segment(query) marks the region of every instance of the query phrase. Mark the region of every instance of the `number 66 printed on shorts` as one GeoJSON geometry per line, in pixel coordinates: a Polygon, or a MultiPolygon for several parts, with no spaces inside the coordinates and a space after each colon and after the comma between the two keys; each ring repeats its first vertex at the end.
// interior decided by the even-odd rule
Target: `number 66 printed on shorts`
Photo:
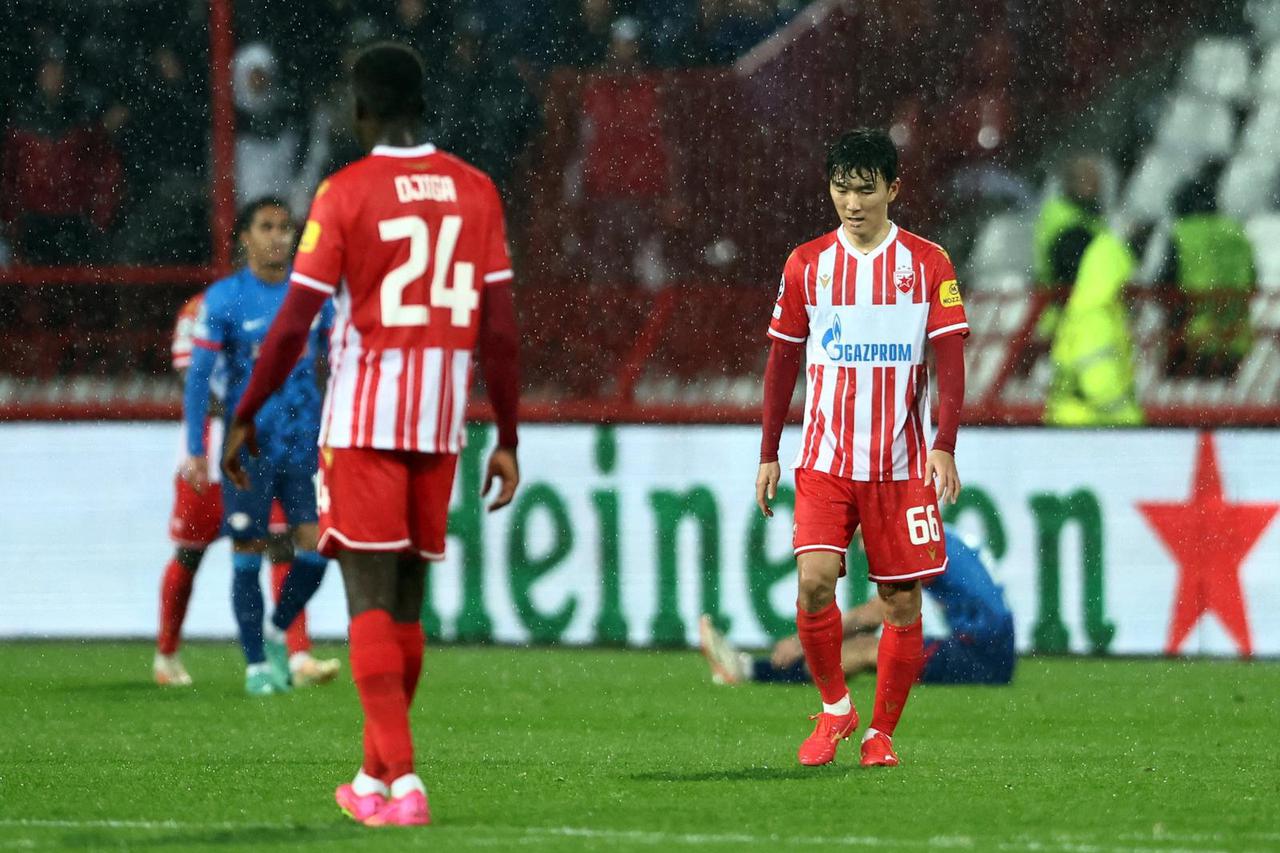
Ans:
{"type": "Polygon", "coordinates": [[[946,558],[944,537],[935,490],[923,480],[856,481],[801,467],[796,472],[795,531],[793,545],[797,556],[812,551],[829,551],[844,555],[857,529],[862,528],[862,542],[867,554],[869,579],[881,583],[902,583],[938,575],[946,570],[946,558]]]}

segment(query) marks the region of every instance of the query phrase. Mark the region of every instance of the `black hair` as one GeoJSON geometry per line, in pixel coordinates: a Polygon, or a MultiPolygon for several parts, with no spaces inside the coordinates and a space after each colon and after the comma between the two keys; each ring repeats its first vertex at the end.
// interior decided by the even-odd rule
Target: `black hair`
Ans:
{"type": "Polygon", "coordinates": [[[886,184],[890,184],[897,178],[899,161],[897,148],[887,132],[879,129],[857,128],[841,135],[829,148],[827,160],[827,180],[846,179],[856,176],[881,176],[886,184]]]}
{"type": "Polygon", "coordinates": [[[238,242],[242,234],[251,228],[256,215],[260,211],[269,207],[278,207],[288,211],[290,207],[281,197],[268,195],[256,198],[245,205],[239,212],[235,221],[232,236],[234,242],[238,242]]]}
{"type": "Polygon", "coordinates": [[[358,108],[364,116],[380,122],[423,120],[426,114],[425,93],[425,66],[421,55],[411,47],[395,42],[378,42],[360,51],[355,60],[352,71],[353,88],[358,108]]]}

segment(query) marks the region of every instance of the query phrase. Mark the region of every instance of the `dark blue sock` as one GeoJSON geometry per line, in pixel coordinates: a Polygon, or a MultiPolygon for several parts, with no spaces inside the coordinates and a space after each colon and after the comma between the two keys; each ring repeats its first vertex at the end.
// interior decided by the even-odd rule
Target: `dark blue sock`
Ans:
{"type": "Polygon", "coordinates": [[[246,659],[249,664],[265,662],[263,631],[264,604],[259,578],[261,554],[233,552],[233,575],[232,596],[233,612],[238,625],[240,642],[246,659]]]}
{"type": "Polygon", "coordinates": [[[775,667],[768,658],[758,658],[753,661],[753,670],[752,681],[764,683],[807,683],[811,681],[811,677],[803,660],[798,661],[786,668],[775,667]]]}
{"type": "Polygon", "coordinates": [[[287,631],[318,589],[323,578],[328,562],[327,558],[314,551],[304,551],[298,550],[295,554],[272,617],[272,623],[281,631],[287,631]]]}

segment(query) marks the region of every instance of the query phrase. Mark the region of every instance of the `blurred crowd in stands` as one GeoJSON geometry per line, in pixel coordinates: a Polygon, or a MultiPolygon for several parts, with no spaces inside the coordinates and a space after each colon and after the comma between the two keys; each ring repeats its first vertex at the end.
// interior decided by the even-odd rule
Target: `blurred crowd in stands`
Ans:
{"type": "MultiPolygon", "coordinates": [[[[714,65],[730,62],[784,24],[801,4],[784,0],[553,0],[548,5],[509,0],[259,0],[234,6],[235,50],[232,70],[236,125],[236,204],[264,194],[281,195],[302,215],[320,179],[360,155],[350,131],[344,70],[359,47],[386,37],[410,43],[423,53],[437,93],[432,139],[488,171],[506,191],[540,124],[540,94],[554,66],[632,71],[645,67],[714,65]]],[[[120,1],[0,0],[0,264],[199,263],[209,259],[210,122],[208,4],[197,0],[126,0],[120,1]]],[[[645,110],[643,91],[598,92],[587,111],[645,110]]],[[[582,178],[589,190],[601,180],[599,163],[588,159],[582,178]]]]}

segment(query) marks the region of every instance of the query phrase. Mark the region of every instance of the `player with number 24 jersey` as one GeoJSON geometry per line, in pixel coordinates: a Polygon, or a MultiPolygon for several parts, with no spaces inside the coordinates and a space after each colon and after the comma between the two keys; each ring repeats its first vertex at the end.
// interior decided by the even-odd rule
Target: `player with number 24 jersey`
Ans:
{"type": "Polygon", "coordinates": [[[490,178],[462,161],[428,144],[412,148],[376,146],[370,155],[339,172],[319,187],[298,251],[291,283],[335,295],[337,313],[333,336],[328,400],[322,419],[321,445],[333,448],[371,448],[457,454],[462,445],[468,380],[479,327],[481,292],[486,285],[509,282],[513,274],[507,252],[500,200],[490,178]]]}
{"type": "Polygon", "coordinates": [[[418,684],[425,642],[421,622],[427,562],[444,559],[449,499],[464,435],[467,389],[476,351],[498,427],[498,446],[490,453],[485,486],[502,482],[491,510],[510,503],[517,485],[518,337],[501,205],[494,183],[482,172],[425,141],[423,134],[429,96],[421,55],[404,45],[380,42],[362,50],[351,67],[356,133],[368,155],[320,185],[298,248],[288,298],[265,342],[259,363],[229,429],[223,463],[230,481],[244,479],[240,449],[253,447],[253,413],[282,380],[320,303],[332,293],[337,308],[330,349],[331,371],[322,418],[317,498],[320,511],[320,549],[340,560],[351,620],[349,642],[352,672],[365,714],[362,765],[353,780],[336,788],[334,798],[345,813],[366,826],[421,826],[432,821],[425,784],[416,772],[409,712],[418,684]]]}

